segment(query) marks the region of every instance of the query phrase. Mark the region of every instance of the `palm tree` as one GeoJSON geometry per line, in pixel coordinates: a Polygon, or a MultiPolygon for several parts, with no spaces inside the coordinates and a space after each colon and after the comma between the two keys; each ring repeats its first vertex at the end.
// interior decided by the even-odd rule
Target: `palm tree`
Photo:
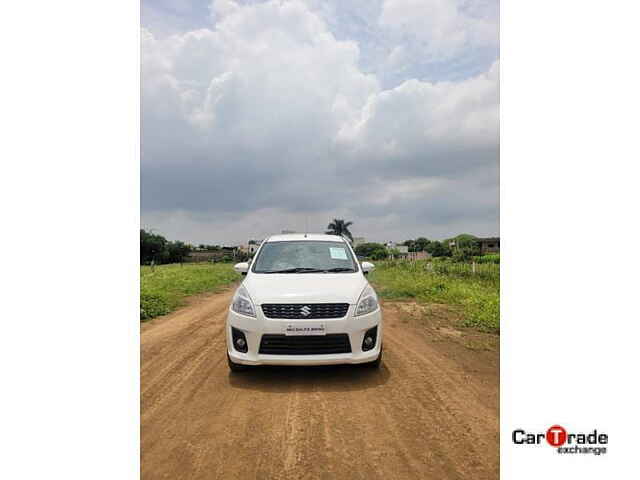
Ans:
{"type": "Polygon", "coordinates": [[[354,223],[350,221],[346,223],[344,219],[335,219],[327,226],[328,230],[325,234],[331,234],[335,235],[344,236],[353,241],[352,235],[348,227],[354,223]]]}

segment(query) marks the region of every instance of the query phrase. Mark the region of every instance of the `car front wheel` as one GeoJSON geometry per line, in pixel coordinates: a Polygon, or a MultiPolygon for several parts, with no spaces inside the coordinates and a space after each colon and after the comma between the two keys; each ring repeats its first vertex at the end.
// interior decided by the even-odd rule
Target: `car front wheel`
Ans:
{"type": "Polygon", "coordinates": [[[366,363],[366,367],[376,369],[380,368],[382,362],[383,352],[383,351],[382,346],[380,352],[378,356],[374,361],[366,363]]]}
{"type": "Polygon", "coordinates": [[[235,363],[232,361],[228,354],[227,353],[228,365],[231,372],[241,372],[246,370],[247,366],[241,364],[235,363]]]}

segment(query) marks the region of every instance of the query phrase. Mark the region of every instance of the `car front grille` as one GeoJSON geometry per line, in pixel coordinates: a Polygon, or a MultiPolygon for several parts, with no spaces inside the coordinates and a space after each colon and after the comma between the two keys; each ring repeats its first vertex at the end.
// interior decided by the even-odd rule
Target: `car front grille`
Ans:
{"type": "Polygon", "coordinates": [[[267,318],[290,319],[318,319],[341,318],[345,316],[350,305],[346,303],[323,303],[321,304],[262,304],[261,307],[264,314],[267,318]]]}
{"type": "Polygon", "coordinates": [[[287,336],[283,334],[264,334],[261,340],[259,354],[286,355],[310,355],[351,353],[351,347],[348,334],[332,334],[312,336],[287,336]]]}

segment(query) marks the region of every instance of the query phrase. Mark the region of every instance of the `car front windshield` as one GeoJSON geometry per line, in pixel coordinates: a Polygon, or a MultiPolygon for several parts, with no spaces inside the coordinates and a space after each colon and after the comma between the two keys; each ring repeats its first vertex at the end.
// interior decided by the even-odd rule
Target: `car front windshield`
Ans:
{"type": "Polygon", "coordinates": [[[341,242],[317,241],[290,241],[268,242],[263,245],[254,263],[253,273],[347,273],[357,271],[357,266],[347,245],[341,242]]]}

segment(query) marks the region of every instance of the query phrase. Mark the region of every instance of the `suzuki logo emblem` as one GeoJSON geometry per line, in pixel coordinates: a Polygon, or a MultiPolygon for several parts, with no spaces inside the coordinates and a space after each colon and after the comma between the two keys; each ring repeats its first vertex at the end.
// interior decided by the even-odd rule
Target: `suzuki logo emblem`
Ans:
{"type": "Polygon", "coordinates": [[[305,306],[300,309],[300,313],[305,317],[311,314],[311,309],[309,306],[305,306]]]}

